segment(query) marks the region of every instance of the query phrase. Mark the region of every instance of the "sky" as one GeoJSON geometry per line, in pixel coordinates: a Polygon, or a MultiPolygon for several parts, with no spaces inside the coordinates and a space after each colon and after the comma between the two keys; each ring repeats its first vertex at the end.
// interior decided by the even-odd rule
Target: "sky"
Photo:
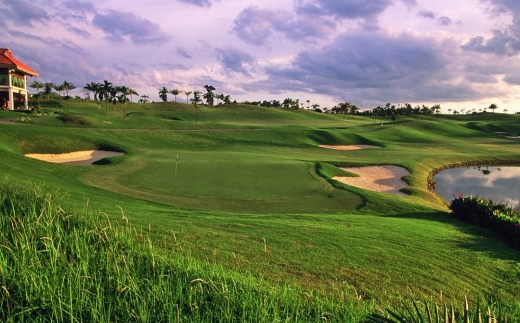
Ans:
{"type": "MultiPolygon", "coordinates": [[[[70,94],[83,96],[86,83],[108,81],[116,85],[126,85],[155,101],[160,101],[158,90],[163,87],[185,91],[204,91],[204,85],[213,85],[218,94],[230,95],[232,100],[249,101],[296,99],[329,108],[341,102],[349,102],[364,110],[386,104],[441,105],[443,113],[484,109],[493,103],[498,105],[496,112],[520,112],[520,0],[205,0],[0,0],[0,47],[9,47],[15,56],[38,72],[38,81],[60,83],[66,80],[78,87],[70,94]]],[[[183,92],[177,97],[178,101],[186,100],[183,92]]]]}

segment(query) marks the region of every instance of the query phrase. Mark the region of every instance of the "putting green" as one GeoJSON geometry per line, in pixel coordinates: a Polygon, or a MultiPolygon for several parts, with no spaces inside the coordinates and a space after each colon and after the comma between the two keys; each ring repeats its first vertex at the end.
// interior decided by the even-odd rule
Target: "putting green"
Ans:
{"type": "Polygon", "coordinates": [[[329,183],[315,174],[313,163],[287,158],[275,150],[259,152],[243,150],[219,150],[202,151],[146,150],[139,150],[139,154],[121,165],[117,165],[109,173],[105,170],[95,170],[85,178],[89,184],[116,192],[160,203],[191,209],[251,213],[334,213],[357,208],[363,203],[363,199],[358,195],[349,191],[336,189],[329,183]],[[178,154],[179,161],[175,162],[178,154]]]}

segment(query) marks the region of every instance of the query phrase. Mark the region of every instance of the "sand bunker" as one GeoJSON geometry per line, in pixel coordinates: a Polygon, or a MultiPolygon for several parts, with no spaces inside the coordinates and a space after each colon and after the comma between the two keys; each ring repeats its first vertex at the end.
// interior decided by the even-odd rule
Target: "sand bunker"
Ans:
{"type": "Polygon", "coordinates": [[[382,147],[371,145],[319,145],[319,147],[324,148],[338,150],[348,150],[367,149],[378,149],[382,148],[382,147]]]}
{"type": "Polygon", "coordinates": [[[98,150],[91,150],[87,151],[78,151],[69,153],[59,154],[27,154],[24,156],[48,162],[57,163],[63,163],[77,165],[92,165],[92,163],[98,160],[108,157],[117,156],[121,156],[125,154],[121,152],[106,151],[98,150]]]}
{"type": "Polygon", "coordinates": [[[399,191],[399,189],[409,186],[400,178],[410,174],[405,168],[389,165],[383,166],[356,167],[350,168],[342,168],[343,170],[357,174],[361,177],[333,177],[333,179],[348,185],[378,192],[382,192],[400,195],[407,195],[399,191]]]}

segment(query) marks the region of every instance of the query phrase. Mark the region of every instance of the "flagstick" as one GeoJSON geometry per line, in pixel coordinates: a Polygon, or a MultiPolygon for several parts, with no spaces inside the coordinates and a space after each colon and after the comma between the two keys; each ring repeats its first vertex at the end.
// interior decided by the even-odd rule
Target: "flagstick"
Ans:
{"type": "Polygon", "coordinates": [[[175,178],[177,174],[177,170],[178,158],[178,154],[176,158],[175,173],[175,178]]]}

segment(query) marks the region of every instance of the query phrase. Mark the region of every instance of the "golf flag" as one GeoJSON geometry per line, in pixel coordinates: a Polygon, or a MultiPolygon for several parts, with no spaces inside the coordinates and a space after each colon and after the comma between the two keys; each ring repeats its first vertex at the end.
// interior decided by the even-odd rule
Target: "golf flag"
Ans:
{"type": "Polygon", "coordinates": [[[176,155],[176,159],[175,170],[175,178],[177,174],[177,165],[179,157],[180,156],[176,155]]]}

